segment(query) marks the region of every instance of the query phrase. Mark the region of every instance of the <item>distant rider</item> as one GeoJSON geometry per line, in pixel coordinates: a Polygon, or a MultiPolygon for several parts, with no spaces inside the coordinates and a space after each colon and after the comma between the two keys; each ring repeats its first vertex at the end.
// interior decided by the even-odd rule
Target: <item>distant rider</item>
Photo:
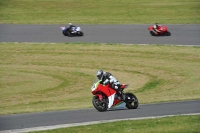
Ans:
{"type": "Polygon", "coordinates": [[[102,70],[98,70],[96,74],[96,75],[99,80],[102,80],[102,84],[104,84],[102,85],[111,84],[111,87],[118,92],[116,93],[119,94],[120,97],[124,100],[125,100],[125,95],[123,93],[121,87],[120,89],[121,85],[120,82],[110,73],[109,72],[105,72],[102,70]]]}
{"type": "Polygon", "coordinates": [[[160,31],[161,26],[161,24],[160,26],[157,22],[153,27],[153,32],[154,30],[155,34],[157,34],[162,31],[160,31]]]}
{"type": "Polygon", "coordinates": [[[73,25],[71,24],[73,23],[69,23],[69,26],[68,24],[67,29],[72,33],[76,32],[75,31],[75,27],[77,26],[73,25]]]}

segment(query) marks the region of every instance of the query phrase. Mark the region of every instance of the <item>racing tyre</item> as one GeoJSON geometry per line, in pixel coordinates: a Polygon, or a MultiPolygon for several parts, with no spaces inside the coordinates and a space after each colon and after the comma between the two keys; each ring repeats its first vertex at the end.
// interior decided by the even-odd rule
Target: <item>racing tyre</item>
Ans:
{"type": "Polygon", "coordinates": [[[171,36],[171,34],[168,30],[165,35],[167,36],[171,36]]]}
{"type": "Polygon", "coordinates": [[[126,101],[126,107],[129,109],[136,109],[138,107],[139,103],[138,99],[137,98],[134,94],[130,93],[125,93],[126,97],[125,103],[126,101]]]}
{"type": "Polygon", "coordinates": [[[64,29],[63,34],[64,36],[68,36],[65,30],[64,29]]]}
{"type": "Polygon", "coordinates": [[[101,102],[97,96],[94,96],[92,100],[93,105],[98,111],[102,112],[107,110],[108,108],[108,104],[107,99],[103,99],[101,102]]]}
{"type": "Polygon", "coordinates": [[[150,31],[150,33],[152,36],[156,36],[156,34],[152,31],[150,31]]]}
{"type": "Polygon", "coordinates": [[[83,36],[84,34],[81,30],[79,33],[79,36],[83,36]]]}
{"type": "Polygon", "coordinates": [[[79,33],[79,36],[83,36],[84,34],[81,30],[79,33]]]}
{"type": "Polygon", "coordinates": [[[68,31],[66,31],[67,36],[72,37],[72,34],[68,31]]]}

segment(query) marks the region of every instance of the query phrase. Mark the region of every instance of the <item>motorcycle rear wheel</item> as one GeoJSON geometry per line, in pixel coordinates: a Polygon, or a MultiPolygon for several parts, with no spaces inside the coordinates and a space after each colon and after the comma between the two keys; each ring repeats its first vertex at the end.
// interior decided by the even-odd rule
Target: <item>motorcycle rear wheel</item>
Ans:
{"type": "Polygon", "coordinates": [[[126,107],[129,109],[136,109],[138,107],[139,103],[138,99],[137,98],[134,94],[130,93],[125,93],[126,97],[125,103],[126,101],[126,107]],[[129,99],[126,98],[130,97],[129,98],[129,99]]]}
{"type": "Polygon", "coordinates": [[[101,102],[97,96],[94,96],[92,100],[93,105],[98,111],[102,112],[107,110],[108,108],[108,104],[107,99],[103,99],[101,102]]]}

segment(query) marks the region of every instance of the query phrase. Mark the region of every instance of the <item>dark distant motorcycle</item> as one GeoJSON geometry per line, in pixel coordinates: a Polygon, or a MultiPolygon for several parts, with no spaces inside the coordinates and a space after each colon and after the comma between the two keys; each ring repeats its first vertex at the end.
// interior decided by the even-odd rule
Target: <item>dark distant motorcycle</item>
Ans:
{"type": "Polygon", "coordinates": [[[63,26],[61,27],[60,27],[64,36],[70,36],[68,37],[79,36],[83,36],[84,34],[81,30],[81,28],[79,27],[74,27],[70,28],[67,26],[68,27],[63,26]]]}
{"type": "Polygon", "coordinates": [[[161,32],[157,32],[153,30],[153,26],[149,26],[148,29],[149,30],[151,35],[154,36],[171,36],[171,33],[169,32],[167,27],[166,26],[162,26],[160,25],[158,30],[161,32]]]}

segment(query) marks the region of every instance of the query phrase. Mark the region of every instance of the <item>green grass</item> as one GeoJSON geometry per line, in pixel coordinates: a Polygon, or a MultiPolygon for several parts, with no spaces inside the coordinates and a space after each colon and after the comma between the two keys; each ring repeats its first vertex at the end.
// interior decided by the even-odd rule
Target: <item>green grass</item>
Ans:
{"type": "Polygon", "coordinates": [[[73,127],[64,128],[58,129],[50,130],[34,132],[29,132],[32,133],[134,133],[183,133],[199,133],[200,131],[199,129],[200,125],[200,115],[195,115],[197,116],[180,116],[161,118],[154,119],[138,120],[130,120],[115,122],[108,123],[104,123],[92,125],[73,127]]]}
{"type": "Polygon", "coordinates": [[[122,45],[114,44],[110,45],[90,44],[63,44],[65,43],[58,44],[4,43],[0,43],[0,114],[8,114],[30,112],[34,112],[58,110],[66,110],[86,108],[93,108],[91,101],[92,97],[91,88],[96,71],[100,69],[111,72],[121,83],[128,83],[129,87],[125,92],[133,92],[138,98],[140,103],[148,103],[185,100],[200,99],[200,47],[173,46],[149,45],[122,45]]]}
{"type": "MultiPolygon", "coordinates": [[[[130,83],[130,87],[126,90],[135,93],[141,103],[146,103],[196,99],[200,99],[200,92],[199,88],[200,84],[200,47],[154,46],[140,46],[136,45],[132,46],[87,44],[83,43],[78,44],[30,44],[22,43],[18,44],[10,43],[0,43],[0,115],[7,114],[30,112],[84,108],[92,107],[91,102],[92,95],[90,89],[96,70],[100,68],[111,72],[123,83],[130,83]]],[[[167,0],[163,1],[157,0],[102,0],[98,1],[90,0],[0,0],[0,24],[65,24],[70,22],[80,24],[148,24],[156,22],[166,24],[200,24],[200,4],[199,0],[167,0]]],[[[177,117],[147,120],[115,122],[113,123],[54,130],[45,132],[77,132],[81,132],[94,133],[92,132],[124,133],[133,132],[137,133],[164,132],[171,133],[198,132],[200,116],[185,116],[183,117],[177,117]]]]}
{"type": "Polygon", "coordinates": [[[98,1],[92,0],[0,0],[0,24],[4,23],[11,24],[9,23],[20,24],[65,24],[70,22],[80,24],[142,24],[148,24],[156,22],[166,24],[200,24],[200,4],[199,0],[102,0],[98,1]]]}

